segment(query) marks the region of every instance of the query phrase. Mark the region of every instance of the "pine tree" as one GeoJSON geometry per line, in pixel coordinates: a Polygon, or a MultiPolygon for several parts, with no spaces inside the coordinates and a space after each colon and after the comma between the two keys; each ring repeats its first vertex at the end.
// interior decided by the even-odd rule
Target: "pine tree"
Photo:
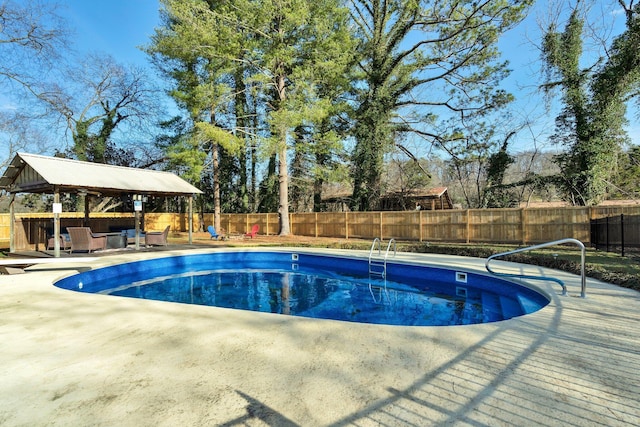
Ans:
{"type": "MultiPolygon", "coordinates": [[[[184,55],[194,61],[196,74],[173,72],[178,85],[196,89],[182,92],[186,105],[196,106],[197,116],[208,110],[211,120],[196,122],[200,135],[225,147],[234,146],[233,154],[243,157],[237,150],[247,128],[239,128],[249,120],[240,114],[251,110],[241,105],[239,94],[245,92],[242,101],[252,100],[257,104],[253,111],[254,116],[265,116],[257,122],[260,128],[254,129],[252,145],[258,146],[267,157],[274,156],[277,167],[268,171],[277,171],[278,195],[278,207],[281,235],[289,235],[289,165],[287,156],[294,138],[292,132],[301,126],[310,126],[321,121],[327,110],[324,87],[331,86],[330,79],[343,75],[353,54],[347,24],[347,11],[335,0],[282,0],[242,1],[162,0],[169,18],[164,29],[158,30],[153,46],[150,50],[181,64],[180,69],[184,69],[184,55]],[[196,79],[196,86],[190,86],[189,81],[196,79]],[[204,69],[209,76],[202,79],[204,69]]],[[[268,174],[265,182],[274,182],[268,174]]],[[[262,186],[267,192],[271,186],[262,186]]]]}

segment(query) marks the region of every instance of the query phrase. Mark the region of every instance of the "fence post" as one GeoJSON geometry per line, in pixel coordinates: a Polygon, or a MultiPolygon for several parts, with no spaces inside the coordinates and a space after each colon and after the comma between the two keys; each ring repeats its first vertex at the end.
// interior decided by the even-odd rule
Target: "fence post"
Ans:
{"type": "Polygon", "coordinates": [[[382,242],[383,238],[383,218],[382,211],[380,211],[379,214],[379,231],[380,239],[382,242]]]}
{"type": "Polygon", "coordinates": [[[526,247],[527,239],[526,216],[526,208],[522,208],[521,211],[521,221],[522,245],[526,247]]]}
{"type": "Polygon", "coordinates": [[[315,212],[315,216],[314,225],[315,231],[314,231],[316,239],[318,236],[318,214],[319,213],[315,212]]]}
{"type": "Polygon", "coordinates": [[[290,229],[290,234],[296,234],[294,233],[293,232],[294,228],[293,217],[293,213],[288,213],[289,217],[290,229]]]}
{"type": "Polygon", "coordinates": [[[625,255],[625,250],[624,231],[624,214],[620,214],[620,220],[621,224],[620,224],[621,244],[621,256],[624,257],[625,255]]]}
{"type": "Polygon", "coordinates": [[[270,217],[269,213],[266,213],[265,223],[265,227],[264,231],[266,235],[269,235],[269,221],[270,217]]]}
{"type": "Polygon", "coordinates": [[[418,211],[419,217],[419,241],[422,242],[423,240],[423,221],[422,210],[420,210],[418,211]]]}
{"type": "Polygon", "coordinates": [[[609,236],[609,218],[607,215],[606,220],[606,252],[609,252],[609,241],[610,243],[609,236]]]}
{"type": "Polygon", "coordinates": [[[469,244],[470,242],[470,211],[468,208],[466,211],[466,243],[469,244]]]}
{"type": "Polygon", "coordinates": [[[345,238],[348,239],[349,237],[348,219],[348,211],[345,211],[345,238]]]}

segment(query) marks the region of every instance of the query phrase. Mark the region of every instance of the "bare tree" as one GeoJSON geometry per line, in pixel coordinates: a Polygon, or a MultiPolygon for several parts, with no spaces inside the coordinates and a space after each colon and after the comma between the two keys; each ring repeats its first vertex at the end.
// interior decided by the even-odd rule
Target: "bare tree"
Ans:
{"type": "Polygon", "coordinates": [[[26,116],[18,111],[11,110],[6,112],[0,112],[0,140],[10,157],[0,157],[0,169],[4,170],[8,165],[12,159],[13,153],[30,150],[35,147],[37,151],[43,151],[46,147],[46,140],[44,135],[30,124],[30,117],[26,116]]]}
{"type": "Polygon", "coordinates": [[[145,71],[140,68],[122,65],[109,56],[91,55],[78,66],[71,67],[66,71],[67,79],[64,87],[57,84],[51,84],[42,99],[54,110],[65,123],[73,141],[71,151],[75,157],[81,160],[128,166],[137,166],[153,164],[157,159],[141,158],[135,155],[142,152],[139,141],[134,145],[127,146],[116,141],[117,131],[125,130],[129,133],[135,133],[151,125],[156,121],[160,114],[158,90],[152,85],[145,71]]]}
{"type": "Polygon", "coordinates": [[[55,63],[60,60],[62,54],[68,47],[68,34],[63,21],[56,13],[56,6],[51,4],[33,0],[18,2],[7,0],[0,3],[0,83],[17,85],[36,96],[40,95],[36,84],[42,80],[43,74],[52,69],[55,63]]]}
{"type": "Polygon", "coordinates": [[[69,35],[66,24],[57,14],[57,7],[52,3],[35,0],[14,1],[6,0],[0,3],[0,95],[0,156],[0,164],[4,164],[11,159],[17,150],[31,150],[38,151],[41,147],[41,139],[37,137],[38,131],[35,126],[46,111],[39,110],[40,106],[32,104],[46,95],[41,84],[56,70],[69,46],[69,35]]]}

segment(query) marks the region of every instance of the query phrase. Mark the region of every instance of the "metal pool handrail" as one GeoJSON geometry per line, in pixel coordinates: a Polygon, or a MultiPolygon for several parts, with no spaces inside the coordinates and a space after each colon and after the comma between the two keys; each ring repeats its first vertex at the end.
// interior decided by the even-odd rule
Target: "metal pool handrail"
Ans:
{"type": "Polygon", "coordinates": [[[387,249],[383,259],[381,261],[381,241],[379,238],[375,238],[373,242],[370,250],[369,259],[369,274],[378,274],[382,276],[382,277],[386,277],[386,269],[387,261],[390,249],[393,243],[394,258],[396,254],[396,243],[394,238],[390,239],[388,243],[387,249]],[[375,266],[382,267],[382,272],[376,272],[373,267],[375,266]],[[377,246],[378,257],[374,259],[374,251],[377,246]]]}
{"type": "Polygon", "coordinates": [[[559,283],[563,289],[562,295],[567,295],[567,290],[565,284],[559,279],[542,276],[531,276],[518,274],[498,273],[490,269],[489,264],[491,260],[500,257],[526,251],[533,250],[565,243],[571,243],[575,244],[581,248],[581,297],[586,298],[586,286],[585,263],[585,246],[581,241],[571,238],[562,239],[532,246],[492,255],[488,257],[485,266],[488,272],[495,275],[506,277],[516,277],[532,279],[553,281],[559,283]]]}

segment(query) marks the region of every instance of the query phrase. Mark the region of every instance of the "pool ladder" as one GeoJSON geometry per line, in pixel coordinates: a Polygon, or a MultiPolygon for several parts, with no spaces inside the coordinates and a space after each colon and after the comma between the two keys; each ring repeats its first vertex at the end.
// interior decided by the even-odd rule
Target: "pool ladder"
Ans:
{"type": "Polygon", "coordinates": [[[387,260],[392,246],[393,244],[393,255],[395,258],[396,252],[396,244],[395,239],[390,239],[384,256],[382,255],[381,242],[380,238],[375,238],[370,249],[369,260],[369,275],[378,275],[386,279],[387,260]]]}
{"type": "Polygon", "coordinates": [[[585,263],[585,246],[581,241],[571,238],[563,239],[532,246],[492,255],[487,258],[485,265],[486,270],[493,275],[505,277],[513,277],[529,279],[553,281],[559,284],[563,290],[562,295],[567,296],[567,290],[566,286],[562,280],[556,278],[544,276],[536,276],[520,274],[501,273],[493,271],[489,266],[490,261],[495,258],[513,254],[526,251],[533,250],[566,243],[573,243],[581,249],[581,297],[586,298],[586,286],[585,263]]]}

